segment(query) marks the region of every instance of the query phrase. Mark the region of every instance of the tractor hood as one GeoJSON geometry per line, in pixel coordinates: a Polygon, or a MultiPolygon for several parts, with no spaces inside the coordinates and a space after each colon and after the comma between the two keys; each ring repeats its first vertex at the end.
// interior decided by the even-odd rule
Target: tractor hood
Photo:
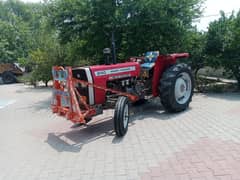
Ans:
{"type": "Polygon", "coordinates": [[[108,65],[101,65],[91,66],[89,67],[92,73],[92,75],[94,79],[97,78],[97,79],[101,78],[107,78],[107,80],[120,79],[126,77],[138,77],[140,74],[140,64],[136,62],[129,62],[125,63],[121,63],[108,65]]]}

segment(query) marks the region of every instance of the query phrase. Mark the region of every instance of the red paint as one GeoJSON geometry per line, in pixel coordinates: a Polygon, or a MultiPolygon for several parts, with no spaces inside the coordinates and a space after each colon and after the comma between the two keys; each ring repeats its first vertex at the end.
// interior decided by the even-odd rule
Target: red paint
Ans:
{"type": "MultiPolygon", "coordinates": [[[[78,92],[76,88],[76,84],[79,83],[84,84],[88,86],[92,86],[94,88],[95,98],[95,104],[104,104],[106,100],[106,96],[105,95],[107,91],[117,94],[119,96],[126,96],[133,102],[138,101],[138,96],[124,92],[118,91],[113,89],[107,88],[107,82],[112,80],[119,79],[119,75],[122,79],[122,76],[133,77],[139,77],[141,70],[140,64],[137,62],[125,62],[127,63],[122,63],[110,65],[98,65],[89,67],[92,73],[93,83],[91,83],[73,78],[72,72],[72,68],[70,67],[65,68],[61,67],[53,67],[53,86],[56,91],[53,95],[52,110],[53,112],[65,117],[75,123],[78,122],[82,123],[86,123],[85,119],[92,116],[96,115],[96,109],[88,104],[87,104],[85,96],[81,96],[78,92]],[[61,104],[64,97],[69,103],[65,104],[61,104]],[[68,94],[65,93],[68,92],[68,94]]],[[[162,55],[158,57],[155,66],[152,86],[153,90],[153,95],[158,96],[159,92],[158,87],[160,78],[165,70],[171,65],[176,63],[176,59],[190,56],[186,53],[182,54],[174,54],[166,56],[162,55]]]]}
{"type": "Polygon", "coordinates": [[[99,86],[95,84],[89,83],[85,81],[77,79],[73,79],[75,83],[78,83],[83,84],[87,86],[91,86],[95,88],[96,89],[101,90],[105,92],[111,92],[116,94],[120,96],[124,96],[128,97],[131,102],[135,102],[140,99],[139,98],[139,97],[135,95],[130,94],[125,92],[123,92],[116,90],[108,88],[101,86],[99,86]]]}
{"type": "Polygon", "coordinates": [[[189,57],[189,54],[187,53],[182,53],[178,54],[162,55],[160,55],[155,63],[153,78],[152,85],[152,93],[154,97],[160,96],[159,95],[159,82],[165,70],[170,66],[176,63],[176,60],[179,58],[184,58],[189,57]]]}
{"type": "MultiPolygon", "coordinates": [[[[124,75],[128,75],[132,77],[139,77],[141,69],[140,64],[136,62],[125,62],[127,63],[123,63],[108,65],[101,65],[91,66],[90,69],[92,73],[93,81],[94,84],[98,86],[100,86],[106,88],[107,84],[107,81],[111,81],[111,77],[124,75]],[[125,72],[121,72],[114,74],[108,74],[100,76],[96,76],[96,74],[95,73],[99,71],[103,71],[122,68],[127,68],[129,67],[135,67],[135,71],[125,72]]],[[[101,104],[105,103],[105,95],[106,91],[102,89],[96,88],[94,88],[95,102],[95,104],[101,104]]]]}
{"type": "MultiPolygon", "coordinates": [[[[104,77],[103,80],[105,80],[105,87],[103,84],[99,85],[80,80],[73,78],[72,73],[72,68],[68,66],[65,70],[61,67],[53,67],[53,72],[57,74],[53,76],[53,87],[57,93],[53,93],[53,100],[51,105],[53,113],[56,113],[61,116],[65,116],[69,120],[75,123],[86,123],[86,118],[90,118],[96,115],[96,109],[92,106],[88,105],[86,101],[86,97],[80,95],[77,89],[75,88],[77,83],[80,83],[89,86],[93,86],[95,90],[99,93],[100,91],[104,93],[103,99],[105,103],[105,92],[109,91],[110,92],[117,94],[120,96],[125,96],[129,98],[133,102],[137,101],[138,97],[134,95],[128,93],[122,92],[112,89],[106,88],[106,81],[113,76],[109,75],[105,76],[94,76],[98,78],[100,77],[104,77]],[[60,103],[62,98],[66,98],[70,101],[67,107],[60,103]],[[62,78],[59,79],[59,74],[64,71],[67,74],[66,79],[62,78]],[[67,91],[69,94],[68,96],[63,93],[67,91]]],[[[135,66],[136,70],[128,73],[133,76],[139,76],[140,70],[139,66],[135,66]]],[[[118,64],[121,66],[115,66],[120,68],[129,67],[127,66],[122,66],[122,64],[118,64]]],[[[113,75],[120,75],[126,73],[119,73],[113,75]]],[[[136,63],[131,63],[130,66],[136,65],[136,63]]],[[[99,70],[99,67],[97,67],[94,72],[99,70]]],[[[98,94],[97,98],[100,95],[98,94]]],[[[101,66],[100,69],[101,71],[101,66]]]]}
{"type": "Polygon", "coordinates": [[[53,94],[53,101],[51,106],[52,108],[53,113],[56,113],[61,116],[65,116],[68,119],[75,123],[77,122],[82,123],[86,123],[85,118],[88,117],[94,116],[96,113],[95,109],[92,109],[94,108],[88,106],[84,100],[84,99],[80,94],[76,93],[75,84],[75,82],[72,76],[72,68],[68,66],[65,70],[63,67],[53,67],[53,72],[57,74],[56,77],[54,74],[53,85],[54,89],[59,93],[53,94]],[[67,76],[65,80],[63,79],[58,79],[58,76],[62,71],[67,72],[67,76]],[[61,99],[66,97],[69,101],[69,105],[66,107],[61,104],[61,99]],[[84,109],[80,109],[80,106],[78,100],[79,99],[82,105],[83,104],[84,105],[84,109]],[[66,90],[69,94],[67,97],[63,94],[66,90]]]}

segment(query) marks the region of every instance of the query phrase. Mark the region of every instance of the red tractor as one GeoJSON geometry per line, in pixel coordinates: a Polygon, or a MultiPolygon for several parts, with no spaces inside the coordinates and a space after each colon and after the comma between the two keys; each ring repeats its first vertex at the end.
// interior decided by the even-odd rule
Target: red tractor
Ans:
{"type": "Polygon", "coordinates": [[[131,58],[124,63],[120,63],[112,64],[108,62],[103,65],[98,65],[82,67],[77,67],[73,68],[69,67],[53,67],[53,75],[54,85],[52,108],[53,112],[63,116],[75,123],[80,123],[84,124],[90,121],[92,117],[101,114],[104,109],[111,108],[114,103],[115,109],[113,121],[114,121],[114,128],[116,135],[120,137],[125,135],[128,129],[129,117],[129,107],[130,103],[135,103],[151,97],[160,97],[162,104],[167,111],[172,112],[181,112],[187,108],[192,99],[194,85],[193,78],[190,68],[185,64],[177,64],[177,59],[182,58],[186,58],[190,55],[187,53],[164,55],[159,55],[159,52],[155,51],[146,53],[145,57],[137,57],[131,58]]]}

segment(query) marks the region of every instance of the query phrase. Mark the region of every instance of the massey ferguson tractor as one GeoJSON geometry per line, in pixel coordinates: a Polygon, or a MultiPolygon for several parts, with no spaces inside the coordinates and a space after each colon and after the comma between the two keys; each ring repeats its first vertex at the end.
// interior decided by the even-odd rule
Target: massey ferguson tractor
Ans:
{"type": "Polygon", "coordinates": [[[158,51],[146,53],[144,57],[134,57],[123,63],[109,63],[108,61],[103,65],[99,65],[80,67],[64,67],[55,66],[52,70],[54,85],[52,107],[53,112],[65,117],[75,123],[86,124],[95,116],[103,113],[103,110],[111,108],[115,106],[113,122],[116,135],[120,137],[125,135],[128,129],[129,117],[129,109],[130,105],[152,97],[159,97],[164,108],[169,112],[179,112],[183,111],[187,108],[192,99],[194,85],[193,78],[190,68],[185,64],[178,64],[177,61],[180,58],[186,58],[190,55],[187,53],[164,55],[160,55],[158,51]]]}

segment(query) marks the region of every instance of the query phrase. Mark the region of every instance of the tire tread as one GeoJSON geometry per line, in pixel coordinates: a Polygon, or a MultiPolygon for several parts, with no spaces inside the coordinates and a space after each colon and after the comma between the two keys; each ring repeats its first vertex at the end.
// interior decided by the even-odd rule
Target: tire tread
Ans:
{"type": "Polygon", "coordinates": [[[191,72],[186,64],[180,63],[182,64],[176,64],[167,69],[164,73],[160,81],[160,85],[159,87],[161,102],[165,109],[170,112],[179,112],[185,110],[189,105],[192,99],[194,83],[193,82],[193,78],[191,72]],[[175,82],[177,77],[181,72],[185,72],[189,73],[192,80],[192,93],[188,101],[183,105],[178,104],[175,99],[174,94],[173,88],[175,87],[175,82]]]}
{"type": "Polygon", "coordinates": [[[114,128],[117,136],[120,137],[124,136],[126,133],[127,129],[124,129],[123,121],[124,111],[125,105],[128,104],[128,98],[123,96],[120,96],[117,101],[115,108],[114,117],[114,128]]]}

